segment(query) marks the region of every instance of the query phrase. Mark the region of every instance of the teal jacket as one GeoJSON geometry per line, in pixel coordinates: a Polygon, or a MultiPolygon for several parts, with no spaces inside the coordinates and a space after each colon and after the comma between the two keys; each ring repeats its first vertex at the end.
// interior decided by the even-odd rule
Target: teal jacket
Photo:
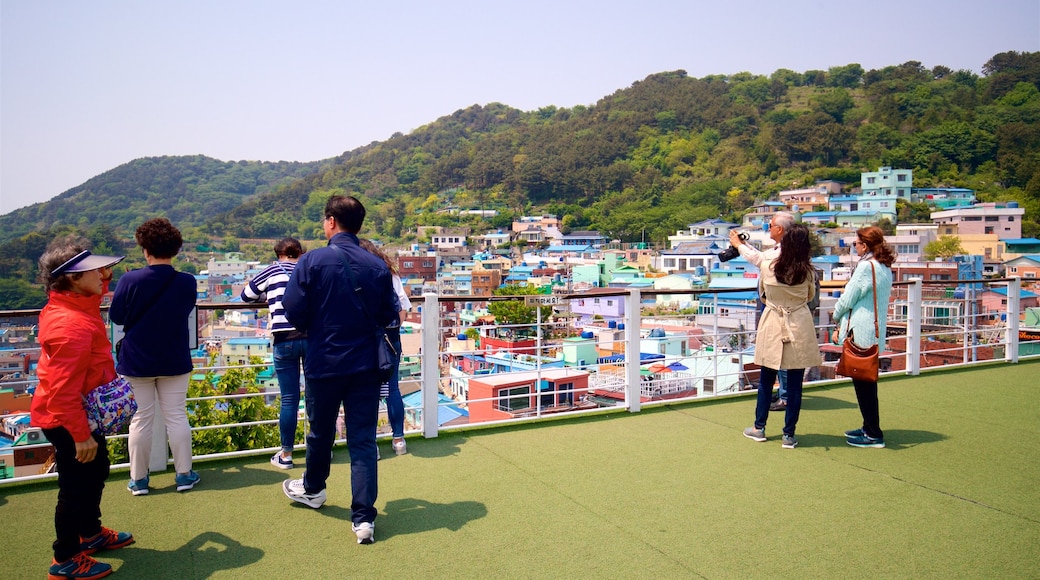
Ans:
{"type": "Polygon", "coordinates": [[[878,317],[878,326],[880,341],[879,350],[884,350],[888,305],[893,282],[891,269],[872,259],[860,261],[835,306],[834,314],[839,330],[839,344],[844,342],[849,328],[851,327],[854,343],[862,347],[869,347],[879,342],[875,337],[875,323],[872,272],[871,264],[876,278],[878,317]]]}

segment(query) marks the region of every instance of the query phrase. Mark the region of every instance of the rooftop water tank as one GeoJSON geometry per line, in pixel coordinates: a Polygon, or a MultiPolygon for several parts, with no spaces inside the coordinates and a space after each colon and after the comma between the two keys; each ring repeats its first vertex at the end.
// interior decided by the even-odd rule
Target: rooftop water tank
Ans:
{"type": "Polygon", "coordinates": [[[584,339],[589,339],[594,338],[594,333],[591,331],[583,331],[580,336],[584,339]]]}
{"type": "Polygon", "coordinates": [[[624,323],[618,323],[617,328],[619,330],[624,330],[625,326],[624,323]]]}
{"type": "Polygon", "coordinates": [[[610,320],[608,323],[608,328],[613,329],[617,327],[617,321],[613,320],[610,320]]]}

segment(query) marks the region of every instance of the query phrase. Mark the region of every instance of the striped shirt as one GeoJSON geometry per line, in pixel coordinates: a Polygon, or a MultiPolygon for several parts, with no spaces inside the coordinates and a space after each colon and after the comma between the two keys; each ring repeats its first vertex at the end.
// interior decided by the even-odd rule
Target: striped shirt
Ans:
{"type": "Polygon", "coordinates": [[[270,329],[272,333],[283,333],[297,330],[287,321],[282,303],[282,297],[296,263],[291,261],[281,261],[272,263],[252,279],[243,290],[241,294],[242,300],[246,302],[259,302],[265,292],[269,311],[270,329]]]}

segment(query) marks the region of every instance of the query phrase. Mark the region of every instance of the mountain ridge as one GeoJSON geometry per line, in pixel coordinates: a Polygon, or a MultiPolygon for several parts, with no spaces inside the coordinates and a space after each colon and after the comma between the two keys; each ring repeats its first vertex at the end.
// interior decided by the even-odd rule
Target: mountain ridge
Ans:
{"type": "Polygon", "coordinates": [[[446,115],[405,135],[399,133],[328,159],[311,162],[222,161],[199,155],[140,158],[119,166],[49,200],[0,216],[0,243],[62,225],[84,229],[102,222],[126,235],[143,219],[164,214],[183,228],[208,236],[256,238],[290,235],[315,239],[324,201],[331,194],[357,194],[369,208],[368,234],[390,241],[408,241],[418,225],[506,226],[515,214],[533,210],[559,214],[567,228],[598,229],[619,240],[645,234],[656,241],[691,222],[720,215],[736,218],[753,203],[781,190],[828,178],[857,183],[859,173],[883,166],[914,168],[914,186],[954,186],[975,188],[983,200],[1014,199],[1027,207],[1026,231],[1036,234],[1040,200],[1040,53],[1003,52],[983,66],[984,76],[939,66],[927,69],[915,61],[868,71],[855,64],[802,73],[781,69],[768,76],[747,73],[691,78],[682,70],[654,73],[587,106],[547,107],[525,112],[500,103],[471,106],[446,115]],[[444,212],[452,207],[497,207],[504,214],[497,220],[464,219],[444,212]]]}

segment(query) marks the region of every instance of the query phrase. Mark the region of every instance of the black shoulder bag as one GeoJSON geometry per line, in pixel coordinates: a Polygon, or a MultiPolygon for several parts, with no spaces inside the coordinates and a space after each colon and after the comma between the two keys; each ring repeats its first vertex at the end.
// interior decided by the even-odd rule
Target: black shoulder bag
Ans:
{"type": "MultiPolygon", "coordinates": [[[[158,293],[153,298],[146,308],[141,311],[142,313],[135,322],[135,323],[144,317],[147,313],[158,301],[168,288],[177,275],[177,271],[175,269],[171,276],[170,275],[158,293]]],[[[132,323],[128,322],[123,325],[123,331],[124,337],[119,339],[114,346],[117,359],[120,357],[121,347],[123,340],[131,327],[132,323]]]]}
{"type": "Polygon", "coordinates": [[[386,333],[386,329],[375,322],[367,307],[361,287],[357,284],[345,251],[334,244],[330,245],[336,249],[345,269],[351,285],[360,303],[362,310],[369,321],[375,328],[379,343],[377,349],[377,368],[380,381],[385,384],[396,370],[399,362],[399,354],[390,341],[386,333]]]}

